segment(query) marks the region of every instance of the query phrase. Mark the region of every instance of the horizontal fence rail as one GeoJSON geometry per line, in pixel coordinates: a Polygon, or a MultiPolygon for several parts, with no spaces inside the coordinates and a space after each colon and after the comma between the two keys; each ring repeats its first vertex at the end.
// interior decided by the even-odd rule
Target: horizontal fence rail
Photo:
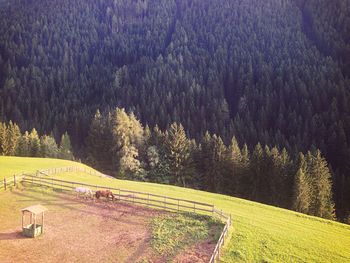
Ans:
{"type": "Polygon", "coordinates": [[[213,252],[210,259],[209,263],[216,263],[219,259],[221,250],[229,231],[231,224],[231,215],[225,213],[216,209],[214,205],[185,199],[176,198],[143,192],[129,190],[104,186],[57,179],[49,176],[54,174],[68,172],[81,172],[101,177],[115,178],[96,171],[82,167],[61,167],[35,171],[35,175],[28,173],[5,178],[0,184],[0,190],[2,189],[6,190],[10,186],[16,186],[16,182],[24,182],[40,186],[42,186],[71,191],[78,187],[88,187],[94,192],[101,190],[110,190],[115,197],[115,200],[154,207],[160,209],[179,212],[178,211],[199,213],[216,216],[225,221],[225,225],[213,252]]]}
{"type": "Polygon", "coordinates": [[[154,194],[111,187],[99,185],[95,185],[78,182],[57,179],[46,177],[42,177],[29,175],[25,175],[25,178],[21,181],[42,186],[46,186],[55,188],[59,188],[63,190],[73,190],[77,187],[87,187],[94,192],[101,190],[110,190],[115,196],[116,200],[129,202],[141,204],[160,208],[165,209],[179,211],[184,211],[203,212],[208,214],[212,213],[212,214],[216,213],[213,205],[184,199],[175,198],[154,194]]]}

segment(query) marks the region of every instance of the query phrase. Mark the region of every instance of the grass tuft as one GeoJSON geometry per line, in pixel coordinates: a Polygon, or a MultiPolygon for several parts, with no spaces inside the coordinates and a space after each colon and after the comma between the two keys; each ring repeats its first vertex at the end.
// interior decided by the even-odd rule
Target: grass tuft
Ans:
{"type": "Polygon", "coordinates": [[[180,250],[201,241],[209,239],[213,241],[223,229],[223,225],[220,221],[208,216],[203,216],[191,213],[180,213],[182,214],[165,215],[155,218],[151,221],[152,237],[152,248],[158,253],[165,256],[173,256],[180,250]],[[216,231],[212,231],[214,227],[216,231]]]}

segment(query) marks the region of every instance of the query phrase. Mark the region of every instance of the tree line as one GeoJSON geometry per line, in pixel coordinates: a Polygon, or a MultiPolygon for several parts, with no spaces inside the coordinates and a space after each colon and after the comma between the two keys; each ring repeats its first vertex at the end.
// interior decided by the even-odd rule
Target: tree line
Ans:
{"type": "Polygon", "coordinates": [[[10,121],[8,124],[0,122],[0,155],[10,156],[33,157],[37,157],[58,158],[71,160],[74,159],[73,153],[71,147],[70,136],[66,133],[62,134],[61,139],[59,145],[55,140],[52,135],[46,135],[40,136],[34,127],[30,132],[26,131],[22,134],[18,125],[10,121]]]}
{"type": "Polygon", "coordinates": [[[234,136],[227,146],[219,135],[207,133],[199,140],[189,138],[183,126],[179,123],[173,123],[167,130],[161,130],[157,125],[152,129],[146,125],[144,128],[133,113],[128,113],[123,109],[117,108],[112,112],[102,114],[97,111],[90,125],[87,140],[87,161],[93,166],[120,178],[170,184],[194,188],[217,193],[227,194],[286,208],[300,212],[329,219],[335,219],[335,215],[332,191],[332,178],[330,170],[326,161],[319,150],[308,151],[305,155],[300,152],[298,158],[293,160],[285,148],[263,146],[259,143],[252,149],[248,148],[247,144],[240,146],[234,136]]]}

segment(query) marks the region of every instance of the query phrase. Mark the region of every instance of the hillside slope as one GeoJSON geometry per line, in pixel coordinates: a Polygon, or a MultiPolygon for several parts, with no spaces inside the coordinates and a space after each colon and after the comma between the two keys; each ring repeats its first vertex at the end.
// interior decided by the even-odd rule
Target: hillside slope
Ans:
{"type": "MultiPolygon", "coordinates": [[[[232,235],[231,239],[226,245],[223,256],[223,262],[344,262],[350,262],[350,226],[331,221],[305,215],[291,211],[261,204],[237,198],[195,190],[172,186],[104,178],[97,177],[81,173],[65,173],[54,176],[59,178],[82,182],[91,183],[165,195],[173,197],[191,199],[213,204],[227,213],[231,213],[233,217],[233,227],[231,231],[232,235]]],[[[33,170],[44,168],[63,166],[71,166],[72,162],[60,160],[6,157],[0,157],[0,174],[12,172],[22,172],[25,166],[33,170]]]]}
{"type": "Polygon", "coordinates": [[[21,174],[26,172],[33,173],[39,170],[50,168],[74,166],[84,167],[89,168],[86,165],[79,163],[71,161],[59,159],[39,158],[30,158],[28,157],[24,158],[20,157],[0,156],[0,181],[4,178],[9,177],[15,174],[21,174]]]}

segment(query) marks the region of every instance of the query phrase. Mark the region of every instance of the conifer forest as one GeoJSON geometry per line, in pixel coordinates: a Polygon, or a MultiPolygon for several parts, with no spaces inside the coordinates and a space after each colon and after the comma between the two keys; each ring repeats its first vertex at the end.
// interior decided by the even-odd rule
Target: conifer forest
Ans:
{"type": "Polygon", "coordinates": [[[58,158],[81,160],[104,172],[120,178],[178,185],[240,197],[329,219],[350,222],[350,0],[344,0],[121,0],[5,0],[0,3],[0,155],[9,155],[58,158]]]}

